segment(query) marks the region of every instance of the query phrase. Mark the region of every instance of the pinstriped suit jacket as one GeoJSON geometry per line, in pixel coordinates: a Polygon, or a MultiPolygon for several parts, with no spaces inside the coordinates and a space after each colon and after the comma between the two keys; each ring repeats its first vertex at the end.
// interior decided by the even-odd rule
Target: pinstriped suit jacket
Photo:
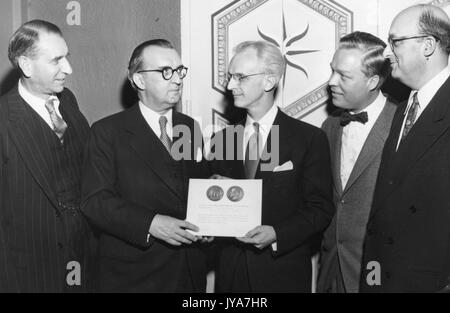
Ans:
{"type": "MultiPolygon", "coordinates": [[[[37,113],[32,110],[19,95],[17,86],[0,99],[1,120],[0,153],[1,168],[0,179],[0,291],[21,292],[63,292],[66,286],[67,262],[71,261],[66,248],[69,241],[66,216],[61,211],[56,196],[55,180],[48,168],[50,151],[50,145],[45,136],[40,135],[46,126],[37,113]]],[[[79,110],[75,96],[66,88],[59,96],[61,113],[68,125],[73,131],[75,144],[80,148],[80,154],[76,156],[77,167],[81,169],[82,153],[88,135],[89,125],[79,110]]],[[[82,289],[84,281],[84,263],[81,259],[82,289]]]]}

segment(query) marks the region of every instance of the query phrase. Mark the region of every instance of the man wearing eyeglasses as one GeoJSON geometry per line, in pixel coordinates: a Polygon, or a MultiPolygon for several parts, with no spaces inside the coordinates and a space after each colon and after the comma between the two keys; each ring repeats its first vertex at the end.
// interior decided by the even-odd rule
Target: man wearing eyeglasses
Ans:
{"type": "Polygon", "coordinates": [[[371,211],[368,223],[364,252],[362,274],[360,287],[362,292],[430,292],[450,290],[450,138],[450,72],[448,65],[450,38],[450,19],[442,9],[431,5],[415,5],[400,12],[393,20],[389,33],[390,50],[386,49],[385,53],[391,64],[392,76],[412,89],[409,99],[398,108],[383,153],[371,211]]]}
{"type": "Polygon", "coordinates": [[[87,157],[84,172],[82,193],[83,197],[83,211],[100,232],[98,264],[97,291],[104,292],[204,292],[206,288],[206,262],[200,246],[203,239],[193,235],[187,231],[198,231],[196,226],[184,220],[186,215],[187,190],[189,178],[199,178],[208,177],[201,153],[202,141],[194,139],[194,133],[201,134],[199,127],[191,118],[175,111],[174,107],[181,99],[183,80],[187,73],[187,68],[183,66],[179,55],[170,42],[161,39],[144,42],[133,51],[129,64],[129,80],[138,94],[139,102],[130,109],[106,118],[93,125],[87,149],[87,157]],[[174,147],[178,140],[185,140],[182,149],[188,149],[188,157],[180,158],[180,154],[186,157],[186,151],[180,152],[174,147]],[[176,130],[180,127],[188,133],[180,133],[176,130]]]}
{"type": "Polygon", "coordinates": [[[228,90],[232,92],[235,106],[246,110],[247,114],[246,118],[235,126],[246,127],[243,136],[236,136],[232,147],[225,145],[230,142],[225,130],[222,135],[224,139],[223,160],[213,161],[213,172],[223,176],[238,179],[263,179],[262,212],[262,225],[248,231],[244,237],[222,240],[216,280],[216,291],[221,292],[311,292],[311,280],[312,276],[311,263],[312,244],[328,225],[334,212],[332,201],[330,158],[327,138],[322,130],[290,117],[283,113],[274,103],[274,95],[284,71],[284,60],[278,48],[271,44],[261,41],[248,41],[238,45],[229,66],[228,90]],[[234,158],[227,159],[228,150],[234,150],[234,158]],[[265,154],[270,151],[270,158],[265,154]],[[278,162],[273,163],[274,157],[278,162]]]}

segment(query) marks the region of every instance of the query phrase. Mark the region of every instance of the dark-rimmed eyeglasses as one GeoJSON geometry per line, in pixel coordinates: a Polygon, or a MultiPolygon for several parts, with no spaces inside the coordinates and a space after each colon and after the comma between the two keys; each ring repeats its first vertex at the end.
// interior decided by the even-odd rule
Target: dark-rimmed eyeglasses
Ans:
{"type": "Polygon", "coordinates": [[[406,36],[395,38],[389,37],[388,40],[391,50],[393,50],[399,46],[402,41],[413,39],[417,39],[429,37],[434,37],[432,38],[438,39],[432,35],[427,34],[423,34],[421,35],[406,36]]]}
{"type": "Polygon", "coordinates": [[[249,77],[260,75],[263,75],[267,73],[262,72],[264,73],[260,73],[248,74],[246,75],[241,73],[237,73],[231,74],[232,73],[227,73],[227,82],[230,82],[231,80],[232,79],[238,82],[238,83],[242,83],[243,81],[249,77]]]}
{"type": "Polygon", "coordinates": [[[136,73],[155,72],[160,72],[165,80],[169,80],[173,77],[173,73],[176,72],[178,73],[180,79],[181,79],[185,78],[187,74],[188,68],[182,65],[177,68],[174,69],[170,67],[164,67],[160,69],[148,70],[141,70],[136,73]]]}

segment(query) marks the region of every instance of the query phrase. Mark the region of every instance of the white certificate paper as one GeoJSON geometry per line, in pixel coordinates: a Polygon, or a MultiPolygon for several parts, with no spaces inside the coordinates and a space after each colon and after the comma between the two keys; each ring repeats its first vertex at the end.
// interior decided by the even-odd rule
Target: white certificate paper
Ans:
{"type": "Polygon", "coordinates": [[[199,232],[191,233],[201,236],[230,237],[243,237],[249,231],[261,224],[262,190],[262,179],[254,180],[255,179],[246,180],[218,179],[190,179],[189,188],[186,220],[191,223],[199,227],[199,232]]]}

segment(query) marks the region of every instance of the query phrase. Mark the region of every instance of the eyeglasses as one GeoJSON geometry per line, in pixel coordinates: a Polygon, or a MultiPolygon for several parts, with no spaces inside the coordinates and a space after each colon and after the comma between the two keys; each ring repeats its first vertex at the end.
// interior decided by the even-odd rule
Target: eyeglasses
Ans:
{"type": "Polygon", "coordinates": [[[150,70],[141,70],[136,73],[155,72],[160,72],[165,80],[169,80],[173,77],[173,73],[176,72],[178,73],[180,79],[181,79],[185,78],[187,74],[188,68],[182,65],[177,68],[174,69],[170,67],[164,67],[160,69],[150,70]]]}
{"type": "Polygon", "coordinates": [[[407,40],[414,39],[416,39],[428,37],[432,37],[436,39],[437,39],[435,36],[427,34],[425,34],[421,35],[407,36],[396,38],[391,38],[393,37],[388,38],[388,40],[391,50],[393,50],[399,46],[400,42],[407,40]]]}
{"type": "Polygon", "coordinates": [[[227,73],[227,83],[231,81],[231,79],[235,80],[239,83],[241,83],[247,79],[248,77],[260,75],[264,75],[267,73],[257,73],[245,75],[241,73],[237,73],[231,74],[232,73],[227,73]]]}

